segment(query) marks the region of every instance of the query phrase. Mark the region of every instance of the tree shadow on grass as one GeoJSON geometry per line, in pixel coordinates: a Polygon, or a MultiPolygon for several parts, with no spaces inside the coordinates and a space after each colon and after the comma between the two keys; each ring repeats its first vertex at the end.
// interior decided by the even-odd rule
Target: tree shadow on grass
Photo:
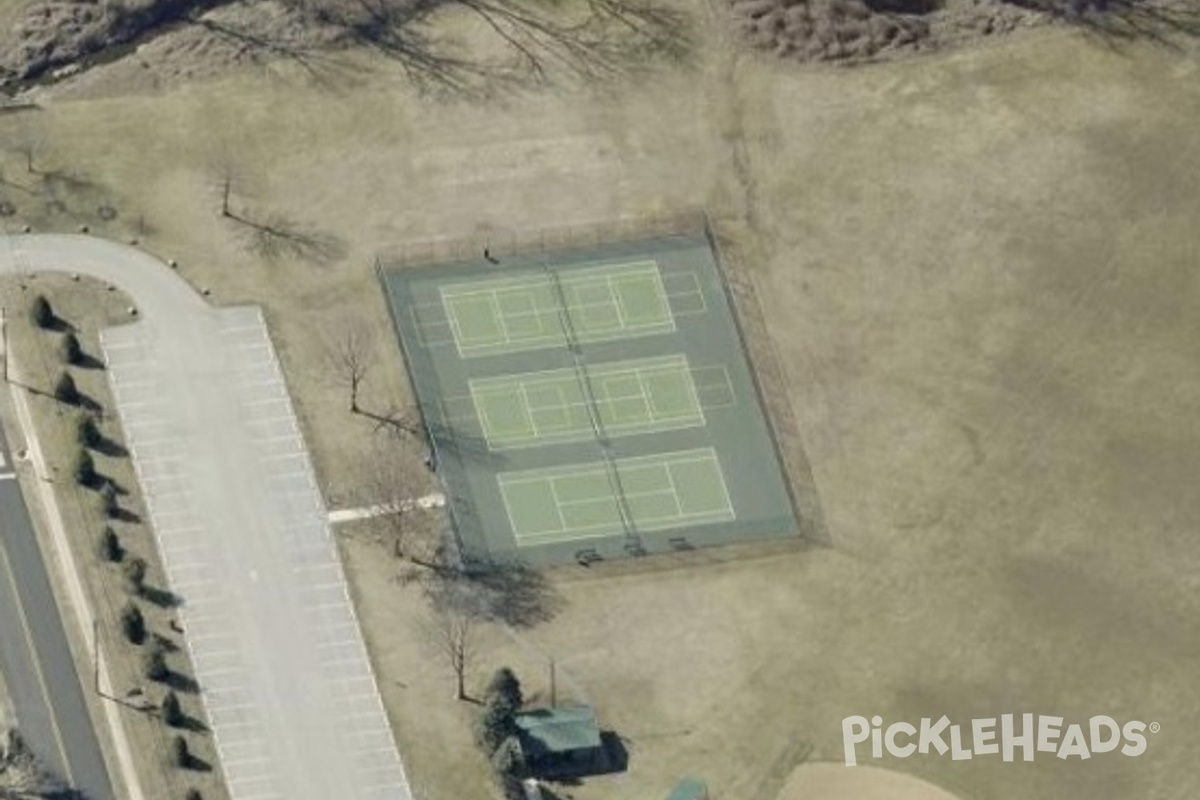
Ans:
{"type": "Polygon", "coordinates": [[[198,694],[200,690],[199,685],[195,679],[189,676],[173,670],[170,670],[162,681],[166,685],[178,693],[193,694],[198,694]]]}
{"type": "Polygon", "coordinates": [[[73,399],[64,399],[52,394],[58,402],[65,406],[78,408],[94,415],[102,412],[103,408],[95,399],[83,392],[76,389],[76,393],[73,399]]]}
{"type": "Polygon", "coordinates": [[[193,753],[189,753],[187,761],[183,766],[184,769],[197,772],[211,772],[213,768],[211,763],[193,753]]]}
{"type": "Polygon", "coordinates": [[[435,572],[428,575],[425,590],[433,606],[437,608],[453,605],[467,604],[475,615],[483,619],[500,622],[516,628],[530,628],[553,619],[563,608],[566,602],[541,571],[523,562],[512,561],[489,564],[470,564],[459,574],[449,570],[435,572]]]}
{"type": "Polygon", "coordinates": [[[208,733],[210,729],[201,719],[188,715],[184,715],[180,721],[178,727],[192,732],[201,733],[208,733]]]}
{"type": "Polygon", "coordinates": [[[626,75],[656,59],[684,60],[692,51],[691,23],[686,14],[648,0],[588,0],[577,15],[563,15],[561,6],[494,0],[431,0],[399,6],[380,2],[368,7],[374,12],[348,26],[356,42],[371,47],[400,64],[414,84],[429,93],[481,99],[505,89],[522,89],[549,83],[556,71],[587,80],[608,79],[626,75]],[[478,20],[504,45],[511,57],[502,64],[476,57],[473,52],[453,53],[438,45],[440,38],[424,33],[433,27],[432,12],[451,8],[465,9],[478,20]]]}
{"type": "Polygon", "coordinates": [[[126,508],[118,507],[110,512],[110,517],[115,520],[127,523],[134,524],[141,522],[141,517],[135,512],[126,508]]]}
{"type": "Polygon", "coordinates": [[[176,608],[182,605],[182,598],[173,592],[167,589],[148,586],[143,587],[142,595],[147,601],[161,608],[168,609],[176,608]]]}
{"type": "MultiPolygon", "coordinates": [[[[155,646],[160,647],[165,653],[177,652],[181,649],[178,644],[168,637],[155,633],[151,635],[155,646]]],[[[145,590],[141,596],[145,597],[145,590]]]]}
{"type": "MultiPolygon", "coordinates": [[[[97,452],[110,457],[118,458],[123,458],[129,455],[128,449],[121,443],[107,437],[103,437],[93,444],[91,448],[97,452]]],[[[118,488],[119,494],[128,494],[128,492],[122,488],[118,488]]]]}
{"type": "MultiPolygon", "coordinates": [[[[691,16],[656,0],[590,0],[569,6],[513,0],[358,0],[349,4],[328,0],[313,0],[294,6],[301,27],[339,45],[352,44],[372,50],[399,66],[418,89],[429,95],[481,100],[505,91],[520,90],[550,83],[559,73],[589,79],[625,76],[658,60],[686,61],[694,49],[691,16]],[[459,10],[468,13],[492,35],[500,47],[463,48],[442,35],[443,15],[459,10]]],[[[235,43],[244,51],[264,59],[284,57],[298,64],[319,83],[362,78],[358,71],[350,71],[323,52],[320,45],[291,35],[292,29],[275,35],[252,27],[196,16],[191,22],[235,43]]]]}
{"type": "Polygon", "coordinates": [[[273,214],[260,221],[243,214],[227,213],[226,217],[244,226],[247,233],[247,246],[250,251],[267,260],[296,259],[323,266],[335,263],[345,257],[348,251],[345,241],[334,234],[300,223],[281,214],[273,214]]]}
{"type": "Polygon", "coordinates": [[[87,353],[80,353],[79,357],[74,365],[82,369],[95,370],[101,370],[105,369],[105,365],[103,361],[87,353]]]}
{"type": "Polygon", "coordinates": [[[51,312],[50,318],[45,320],[41,327],[45,330],[60,333],[76,333],[77,329],[70,322],[51,312]]]}

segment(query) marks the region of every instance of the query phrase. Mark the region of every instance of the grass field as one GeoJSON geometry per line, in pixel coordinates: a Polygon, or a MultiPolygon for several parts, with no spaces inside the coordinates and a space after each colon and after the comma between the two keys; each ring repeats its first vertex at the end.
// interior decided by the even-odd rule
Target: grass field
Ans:
{"type": "MultiPolygon", "coordinates": [[[[220,301],[264,301],[328,498],[351,499],[375,423],[346,412],[346,393],[319,369],[323,321],[353,316],[387,324],[370,266],[374,251],[437,235],[500,237],[508,230],[707,205],[728,245],[749,267],[790,388],[788,398],[806,445],[833,548],[799,553],[757,548],[738,559],[699,554],[551,576],[564,607],[554,620],[524,634],[529,648],[488,627],[472,672],[476,686],[505,662],[545,697],[543,647],[629,744],[631,772],[569,789],[579,800],[664,797],[679,774],[701,774],[721,796],[772,798],[799,761],[840,757],[840,719],[848,714],[973,717],[1030,710],[1082,719],[1100,713],[1161,723],[1144,757],[1083,762],[910,759],[894,765],[968,799],[1171,800],[1200,793],[1192,765],[1198,714],[1200,547],[1196,546],[1200,333],[1194,221],[1200,214],[1194,122],[1200,115],[1200,72],[1193,42],[1179,52],[1146,44],[1114,44],[1069,31],[1043,31],[972,51],[851,72],[797,69],[734,56],[714,29],[694,63],[627,86],[513,95],[494,105],[422,101],[376,60],[366,84],[316,90],[289,68],[157,96],[121,96],[110,86],[46,112],[47,162],[86,170],[93,189],[113,197],[122,214],[106,229],[142,238],[220,301]],[[287,217],[304,233],[334,232],[348,250],[331,263],[256,257],[240,224],[222,219],[210,162],[225,140],[234,142],[244,181],[238,208],[287,217]]],[[[369,643],[414,785],[430,799],[487,796],[486,764],[472,754],[468,706],[452,703],[447,672],[418,641],[421,600],[379,548],[349,536],[344,548],[369,643]]],[[[389,354],[369,377],[362,402],[373,410],[407,402],[403,376],[389,354]]],[[[45,212],[32,222],[74,226],[78,218],[45,212]]],[[[5,178],[32,181],[10,155],[5,178]]]]}

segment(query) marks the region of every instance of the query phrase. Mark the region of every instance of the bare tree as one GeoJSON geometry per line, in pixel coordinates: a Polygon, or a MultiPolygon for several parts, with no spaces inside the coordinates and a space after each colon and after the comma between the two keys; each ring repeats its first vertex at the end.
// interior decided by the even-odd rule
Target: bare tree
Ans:
{"type": "Polygon", "coordinates": [[[47,144],[47,137],[43,128],[24,120],[14,135],[12,149],[24,158],[26,171],[32,175],[40,172],[36,162],[44,152],[47,144]]]}
{"type": "Polygon", "coordinates": [[[474,616],[469,610],[460,607],[437,609],[426,624],[425,636],[429,642],[445,660],[446,665],[452,670],[455,678],[455,700],[468,700],[465,688],[465,673],[475,658],[474,645],[474,638],[477,622],[474,616]]]}
{"type": "Polygon", "coordinates": [[[243,153],[244,147],[236,135],[227,132],[206,143],[198,154],[202,160],[203,170],[220,196],[220,212],[223,217],[237,218],[231,203],[235,198],[246,195],[251,182],[251,168],[243,153]]]}
{"type": "Polygon", "coordinates": [[[241,169],[236,159],[227,153],[222,152],[212,158],[208,166],[208,170],[219,192],[221,200],[220,212],[223,217],[234,217],[231,207],[231,200],[233,195],[241,190],[245,180],[241,169]]]}
{"type": "Polygon", "coordinates": [[[436,536],[430,525],[430,516],[416,503],[425,485],[418,480],[421,476],[416,451],[407,436],[391,435],[375,438],[361,466],[365,500],[372,512],[369,525],[382,541],[389,543],[395,556],[432,571],[440,568],[436,536]]]}
{"type": "Polygon", "coordinates": [[[350,395],[349,408],[352,413],[362,413],[358,403],[360,387],[377,362],[377,354],[373,332],[360,320],[345,320],[334,330],[326,331],[326,360],[336,380],[348,389],[350,395]]]}

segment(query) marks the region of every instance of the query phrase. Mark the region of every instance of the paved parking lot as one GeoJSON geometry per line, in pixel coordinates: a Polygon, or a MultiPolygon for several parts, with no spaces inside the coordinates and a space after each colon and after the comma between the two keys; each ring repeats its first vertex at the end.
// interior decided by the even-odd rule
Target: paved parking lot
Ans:
{"type": "Polygon", "coordinates": [[[158,335],[165,321],[108,329],[101,337],[122,420],[166,566],[170,590],[182,597],[181,618],[233,800],[409,800],[409,791],[384,712],[331,537],[326,512],[266,328],[258,308],[211,310],[183,336],[158,335]]]}

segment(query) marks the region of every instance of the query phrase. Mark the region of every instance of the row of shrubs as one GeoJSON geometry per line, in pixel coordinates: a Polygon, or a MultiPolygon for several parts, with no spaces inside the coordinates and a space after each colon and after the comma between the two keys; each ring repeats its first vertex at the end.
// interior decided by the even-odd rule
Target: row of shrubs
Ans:
{"type": "MultiPolygon", "coordinates": [[[[38,294],[32,302],[30,313],[33,324],[47,332],[67,328],[59,343],[59,354],[66,367],[55,383],[53,395],[59,402],[81,408],[74,420],[77,450],[72,469],[72,478],[81,487],[96,490],[100,499],[100,511],[110,520],[120,518],[119,489],[114,482],[97,471],[91,451],[102,448],[106,441],[98,425],[96,414],[84,407],[86,399],[79,391],[68,367],[85,365],[88,359],[75,333],[55,312],[46,298],[38,294]]],[[[141,608],[136,600],[147,596],[146,578],[148,565],[142,557],[129,557],[113,524],[106,524],[100,534],[99,549],[101,558],[107,563],[120,564],[125,591],[131,596],[120,614],[120,624],[123,635],[133,645],[143,648],[141,669],[145,679],[160,683],[168,682],[172,676],[166,658],[169,642],[159,635],[151,633],[141,608]]],[[[176,692],[168,687],[160,707],[161,719],[172,729],[184,729],[190,724],[176,692]]],[[[186,738],[179,732],[171,738],[170,755],[172,763],[186,770],[197,765],[186,738]]],[[[185,795],[185,800],[203,800],[199,790],[192,788],[185,795]]]]}

